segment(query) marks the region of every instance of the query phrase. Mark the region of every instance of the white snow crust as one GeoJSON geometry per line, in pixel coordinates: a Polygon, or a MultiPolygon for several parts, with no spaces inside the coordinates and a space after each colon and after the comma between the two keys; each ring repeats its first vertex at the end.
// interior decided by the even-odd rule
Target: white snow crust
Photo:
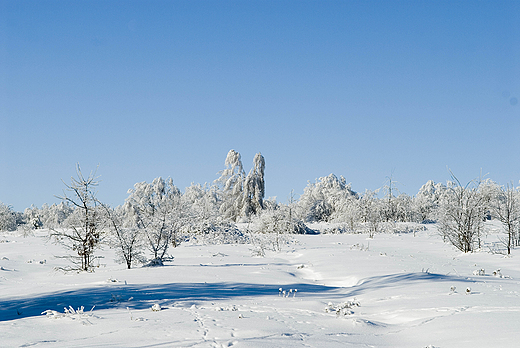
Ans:
{"type": "MultiPolygon", "coordinates": [[[[64,273],[54,268],[68,265],[65,259],[55,257],[65,253],[61,247],[47,242],[46,231],[37,231],[33,236],[23,237],[13,233],[0,233],[0,347],[335,347],[513,347],[518,345],[517,333],[520,320],[520,250],[515,249],[510,257],[490,252],[484,248],[478,252],[465,254],[444,243],[432,224],[427,229],[414,234],[376,234],[373,240],[362,234],[329,234],[292,236],[281,252],[268,251],[265,257],[253,256],[251,244],[209,245],[183,244],[171,251],[175,261],[160,267],[139,267],[129,270],[114,261],[114,251],[107,248],[100,253],[103,257],[94,273],[64,273]]],[[[489,244],[498,237],[491,234],[483,241],[489,244]]]]}

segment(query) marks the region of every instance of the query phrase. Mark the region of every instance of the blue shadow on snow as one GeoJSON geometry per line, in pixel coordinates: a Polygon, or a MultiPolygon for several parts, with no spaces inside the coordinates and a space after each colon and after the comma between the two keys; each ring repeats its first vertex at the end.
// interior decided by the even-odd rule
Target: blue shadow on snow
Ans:
{"type": "Polygon", "coordinates": [[[204,301],[219,300],[243,297],[266,296],[278,296],[279,288],[290,289],[298,289],[298,296],[327,298],[331,296],[345,298],[357,296],[370,291],[393,287],[412,285],[419,282],[475,282],[475,280],[452,275],[418,272],[414,273],[401,273],[365,278],[356,285],[351,287],[336,287],[314,284],[298,283],[281,285],[277,284],[228,283],[180,283],[129,285],[116,285],[112,284],[75,290],[46,293],[32,297],[23,297],[7,299],[0,299],[0,321],[12,320],[39,315],[46,310],[55,310],[62,313],[64,308],[71,306],[75,309],[84,306],[86,311],[90,310],[94,305],[96,309],[120,308],[143,309],[150,308],[152,301],[204,301]]]}
{"type": "Polygon", "coordinates": [[[235,283],[171,283],[167,284],[115,285],[109,284],[97,287],[84,288],[76,290],[51,292],[32,297],[4,299],[0,299],[0,321],[13,320],[33,316],[39,316],[44,310],[55,310],[62,313],[65,307],[71,306],[75,309],[84,306],[87,312],[95,305],[95,309],[124,308],[128,307],[132,309],[146,309],[151,307],[151,301],[189,301],[220,300],[241,297],[248,297],[272,295],[278,296],[280,286],[283,286],[284,290],[293,289],[298,289],[298,294],[323,294],[340,288],[309,284],[295,284],[283,285],[235,283]]]}

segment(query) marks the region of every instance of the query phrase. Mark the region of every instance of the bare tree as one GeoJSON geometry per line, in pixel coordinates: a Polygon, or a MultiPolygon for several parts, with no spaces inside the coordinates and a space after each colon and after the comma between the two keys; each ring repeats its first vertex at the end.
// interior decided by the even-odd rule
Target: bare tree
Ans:
{"type": "Polygon", "coordinates": [[[72,205],[74,209],[73,213],[69,216],[65,222],[64,228],[60,229],[52,229],[50,236],[54,241],[64,246],[68,249],[74,251],[78,255],[69,255],[65,257],[70,259],[77,267],[69,268],[65,270],[77,270],[90,271],[94,269],[93,261],[98,258],[94,256],[95,250],[99,248],[103,233],[102,231],[104,222],[97,198],[95,189],[98,185],[97,177],[91,172],[88,177],[84,177],[81,171],[79,164],[76,164],[76,170],[77,178],[71,177],[71,184],[64,183],[66,187],[63,196],[56,196],[65,202],[72,205]],[[70,192],[69,196],[66,191],[70,192]]]}
{"type": "Polygon", "coordinates": [[[386,222],[392,221],[395,222],[398,218],[398,211],[397,205],[396,198],[400,193],[396,186],[397,182],[393,180],[393,170],[391,175],[386,177],[386,180],[383,187],[383,190],[385,194],[382,202],[383,204],[381,213],[386,222]]]}

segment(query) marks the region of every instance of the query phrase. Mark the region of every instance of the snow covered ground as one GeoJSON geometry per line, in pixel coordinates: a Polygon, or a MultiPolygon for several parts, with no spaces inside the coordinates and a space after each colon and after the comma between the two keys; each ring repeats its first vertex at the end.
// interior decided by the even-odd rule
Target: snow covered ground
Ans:
{"type": "MultiPolygon", "coordinates": [[[[0,233],[0,346],[7,347],[349,347],[518,347],[517,331],[520,320],[520,250],[514,250],[512,257],[482,251],[465,255],[447,244],[435,233],[435,226],[429,225],[428,230],[413,234],[376,234],[372,240],[361,234],[326,234],[297,236],[279,252],[268,251],[265,257],[254,256],[252,245],[183,245],[171,251],[176,260],[163,267],[144,267],[128,270],[113,261],[114,253],[109,248],[101,252],[104,257],[94,273],[64,273],[53,269],[68,264],[66,260],[54,257],[65,253],[61,246],[47,243],[43,231],[29,237],[0,233]],[[75,309],[65,314],[64,307],[75,309]],[[83,305],[83,313],[76,312],[83,305]]],[[[484,240],[489,243],[498,237],[491,235],[484,240]]]]}

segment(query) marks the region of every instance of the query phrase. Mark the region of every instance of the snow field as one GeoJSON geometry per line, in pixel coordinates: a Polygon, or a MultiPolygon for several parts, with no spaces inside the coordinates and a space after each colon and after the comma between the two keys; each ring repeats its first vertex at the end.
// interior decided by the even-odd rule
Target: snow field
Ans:
{"type": "MultiPolygon", "coordinates": [[[[267,252],[265,257],[252,257],[252,245],[182,245],[171,251],[176,260],[163,267],[142,267],[129,270],[113,261],[114,253],[109,249],[103,250],[99,266],[94,273],[63,273],[53,269],[67,264],[66,260],[53,257],[66,254],[61,247],[46,242],[43,231],[25,238],[11,234],[0,234],[0,345],[8,347],[147,347],[491,347],[511,347],[516,345],[516,326],[520,319],[520,268],[517,249],[510,258],[483,251],[471,254],[463,254],[441,240],[432,224],[427,230],[416,234],[376,234],[373,240],[362,234],[330,234],[294,236],[281,252],[267,252]],[[64,307],[76,310],[84,305],[83,313],[65,314],[64,307]],[[56,311],[59,315],[40,314],[47,310],[56,311]],[[473,274],[480,269],[485,269],[484,275],[473,274]],[[346,306],[355,300],[360,306],[346,306]],[[154,305],[160,305],[160,311],[151,310],[154,305]],[[498,268],[502,276],[492,276],[498,268]],[[333,309],[343,308],[338,315],[333,309]]],[[[491,243],[497,236],[489,236],[485,243],[491,243]]]]}

